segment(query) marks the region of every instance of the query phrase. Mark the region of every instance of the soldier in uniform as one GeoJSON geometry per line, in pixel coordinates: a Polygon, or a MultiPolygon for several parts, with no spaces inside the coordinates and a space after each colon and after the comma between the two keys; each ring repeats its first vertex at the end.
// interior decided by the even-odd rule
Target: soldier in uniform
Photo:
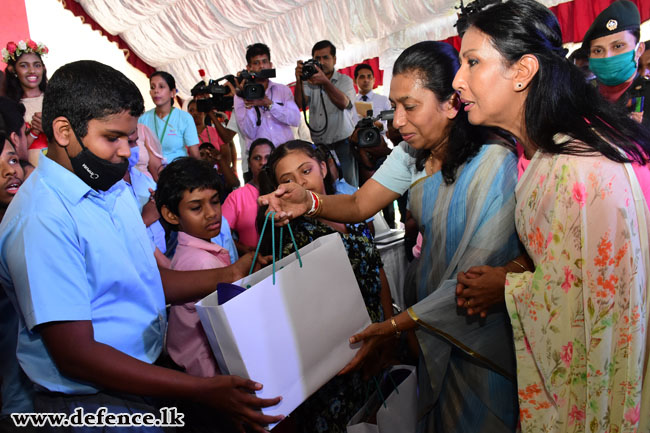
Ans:
{"type": "Polygon", "coordinates": [[[635,4],[627,0],[618,0],[601,12],[584,35],[582,48],[589,52],[589,67],[596,76],[599,90],[604,97],[612,103],[621,104],[628,108],[631,113],[631,117],[647,126],[650,126],[650,82],[643,75],[638,73],[638,62],[645,49],[645,44],[640,41],[640,14],[635,4]],[[648,112],[644,109],[646,101],[649,105],[648,112]]]}

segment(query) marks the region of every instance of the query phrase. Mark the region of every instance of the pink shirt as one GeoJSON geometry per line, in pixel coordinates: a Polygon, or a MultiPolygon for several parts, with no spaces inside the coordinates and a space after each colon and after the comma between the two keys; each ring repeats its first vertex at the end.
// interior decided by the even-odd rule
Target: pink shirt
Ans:
{"type": "Polygon", "coordinates": [[[259,236],[256,227],[256,220],[258,208],[257,201],[259,194],[258,188],[249,183],[235,190],[229,194],[222,206],[222,211],[223,215],[227,220],[232,230],[237,232],[238,238],[240,242],[249,247],[256,247],[259,240],[259,236]]]}
{"type": "MultiPolygon", "coordinates": [[[[167,349],[170,356],[175,363],[182,367],[191,375],[203,377],[212,377],[219,373],[215,359],[195,308],[195,302],[189,302],[182,305],[176,305],[171,307],[168,320],[167,343],[167,349]]],[[[183,232],[178,232],[178,245],[171,263],[171,269],[185,271],[219,268],[231,265],[228,251],[216,244],[199,239],[183,232]]]]}
{"type": "Polygon", "coordinates": [[[208,142],[212,144],[218,151],[224,143],[217,131],[213,126],[206,126],[204,130],[199,135],[200,143],[208,142]]]}

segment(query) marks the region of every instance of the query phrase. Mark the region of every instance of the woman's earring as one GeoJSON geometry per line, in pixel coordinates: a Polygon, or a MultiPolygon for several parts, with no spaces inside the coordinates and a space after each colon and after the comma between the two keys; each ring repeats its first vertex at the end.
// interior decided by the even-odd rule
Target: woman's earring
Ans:
{"type": "Polygon", "coordinates": [[[523,83],[520,82],[516,84],[516,88],[518,89],[522,89],[523,87],[523,83]]]}

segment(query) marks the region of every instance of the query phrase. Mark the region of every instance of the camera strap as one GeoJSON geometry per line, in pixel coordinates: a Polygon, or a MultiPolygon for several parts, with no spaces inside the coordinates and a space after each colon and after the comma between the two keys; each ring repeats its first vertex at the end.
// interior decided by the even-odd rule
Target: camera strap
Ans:
{"type": "Polygon", "coordinates": [[[302,99],[302,107],[304,119],[307,126],[309,130],[313,133],[317,135],[323,133],[327,129],[328,125],[328,116],[326,106],[325,106],[323,90],[322,86],[319,86],[322,106],[324,112],[325,118],[325,122],[324,127],[320,129],[312,128],[310,124],[307,120],[306,111],[305,97],[304,90],[301,85],[302,99]]]}
{"type": "Polygon", "coordinates": [[[261,124],[261,113],[258,105],[254,107],[256,112],[257,117],[256,126],[258,126],[258,128],[261,124]]]}

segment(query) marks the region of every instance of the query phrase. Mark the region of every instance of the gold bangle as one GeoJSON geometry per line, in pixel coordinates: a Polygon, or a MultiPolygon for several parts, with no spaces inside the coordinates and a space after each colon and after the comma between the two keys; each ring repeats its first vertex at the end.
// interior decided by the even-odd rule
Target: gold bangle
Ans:
{"type": "Polygon", "coordinates": [[[400,337],[401,333],[401,331],[399,330],[395,320],[392,316],[390,320],[392,325],[395,332],[395,337],[398,338],[400,337]]]}
{"type": "Polygon", "coordinates": [[[527,272],[528,270],[526,267],[516,260],[514,259],[512,260],[511,261],[511,262],[516,264],[522,268],[524,272],[527,272]]]}

